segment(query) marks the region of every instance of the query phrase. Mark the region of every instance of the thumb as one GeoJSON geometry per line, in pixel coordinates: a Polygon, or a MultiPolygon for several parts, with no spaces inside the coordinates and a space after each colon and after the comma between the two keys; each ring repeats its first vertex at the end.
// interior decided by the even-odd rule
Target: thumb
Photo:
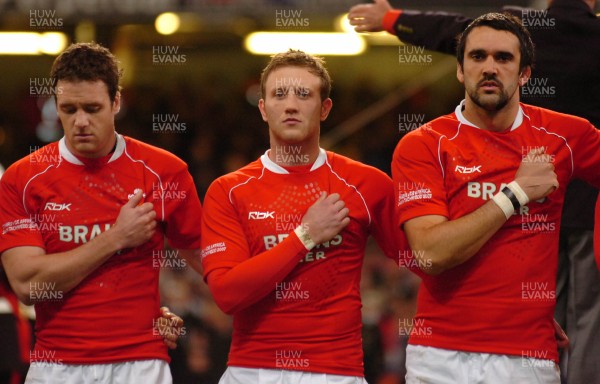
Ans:
{"type": "Polygon", "coordinates": [[[143,198],[143,194],[141,189],[136,189],[134,192],[134,194],[125,205],[126,206],[131,207],[135,207],[141,202],[143,198]]]}
{"type": "Polygon", "coordinates": [[[530,150],[525,156],[523,160],[523,161],[532,162],[534,161],[536,157],[545,152],[545,148],[543,147],[537,147],[535,148],[530,150]]]}
{"type": "Polygon", "coordinates": [[[531,155],[535,156],[538,155],[545,153],[546,149],[544,146],[540,146],[533,149],[528,153],[528,156],[531,155]]]}

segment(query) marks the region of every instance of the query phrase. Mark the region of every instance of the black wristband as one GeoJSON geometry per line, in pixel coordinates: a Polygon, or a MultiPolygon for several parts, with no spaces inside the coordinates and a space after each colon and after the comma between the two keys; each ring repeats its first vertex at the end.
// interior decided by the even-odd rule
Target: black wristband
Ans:
{"type": "Polygon", "coordinates": [[[508,197],[512,204],[516,212],[521,206],[521,205],[518,199],[511,189],[507,186],[505,186],[502,190],[503,193],[508,197]]]}

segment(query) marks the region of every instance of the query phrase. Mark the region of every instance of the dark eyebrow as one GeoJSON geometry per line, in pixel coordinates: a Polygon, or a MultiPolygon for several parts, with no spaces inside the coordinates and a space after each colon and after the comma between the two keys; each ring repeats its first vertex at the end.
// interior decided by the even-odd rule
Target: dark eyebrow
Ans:
{"type": "MultiPolygon", "coordinates": [[[[514,58],[514,54],[508,51],[499,51],[492,53],[495,57],[499,56],[509,58],[514,58]]],[[[475,54],[480,55],[488,55],[489,53],[484,49],[478,48],[480,49],[474,49],[468,52],[469,57],[470,56],[475,54]]]]}
{"type": "Polygon", "coordinates": [[[487,51],[484,49],[474,49],[470,51],[469,50],[468,55],[478,54],[481,55],[487,55],[487,51]]]}
{"type": "MultiPolygon", "coordinates": [[[[85,107],[96,106],[100,106],[103,104],[99,102],[90,102],[88,103],[83,103],[82,106],[85,107]]],[[[68,102],[62,102],[57,104],[60,107],[68,107],[76,105],[74,104],[76,103],[68,102]]]]}
{"type": "Polygon", "coordinates": [[[506,51],[500,51],[496,53],[496,56],[500,56],[508,58],[514,58],[514,54],[510,52],[506,51]]]}

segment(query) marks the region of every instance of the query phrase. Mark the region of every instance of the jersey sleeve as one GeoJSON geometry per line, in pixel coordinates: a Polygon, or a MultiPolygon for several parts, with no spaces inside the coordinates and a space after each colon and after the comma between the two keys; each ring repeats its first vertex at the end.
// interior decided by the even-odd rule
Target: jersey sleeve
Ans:
{"type": "Polygon", "coordinates": [[[572,150],[574,165],[574,178],[579,178],[589,183],[595,187],[600,189],[600,130],[596,129],[593,125],[586,120],[582,119],[576,119],[580,126],[578,130],[573,130],[577,137],[576,145],[572,146],[572,150]]]}
{"type": "Polygon", "coordinates": [[[164,183],[164,190],[160,192],[164,195],[165,210],[166,236],[171,246],[178,249],[200,249],[201,218],[202,208],[193,179],[185,166],[174,174],[171,181],[164,183]]]}
{"type": "Polygon", "coordinates": [[[397,146],[393,156],[392,171],[397,211],[397,224],[401,226],[407,221],[413,218],[426,215],[438,215],[449,217],[443,170],[437,152],[442,138],[426,133],[426,129],[421,128],[416,131],[410,133],[403,138],[397,146]]]}
{"type": "Polygon", "coordinates": [[[244,230],[233,202],[229,200],[229,191],[218,179],[209,188],[205,197],[202,221],[202,263],[205,279],[217,304],[225,313],[232,314],[250,306],[260,300],[275,289],[277,283],[281,281],[296,267],[307,251],[303,244],[293,231],[288,237],[274,247],[255,255],[251,254],[244,230]]]}
{"type": "Polygon", "coordinates": [[[418,46],[422,46],[426,49],[443,53],[455,55],[456,51],[457,38],[472,20],[462,15],[442,12],[424,12],[413,10],[402,10],[399,14],[393,26],[394,33],[402,42],[418,46]]]}
{"type": "MultiPolygon", "coordinates": [[[[392,167],[393,183],[395,199],[395,225],[401,229],[404,223],[413,218],[426,215],[439,215],[449,217],[443,173],[437,153],[437,149],[441,138],[432,137],[423,127],[418,130],[410,133],[403,138],[397,146],[393,156],[392,167]]],[[[398,260],[400,267],[404,267],[421,277],[426,276],[419,266],[419,263],[404,237],[406,243],[400,248],[398,260]]]]}
{"type": "Polygon", "coordinates": [[[0,181],[0,196],[2,199],[2,204],[0,204],[0,222],[2,225],[2,230],[0,236],[0,253],[17,246],[37,246],[45,249],[43,238],[36,225],[34,213],[28,213],[25,208],[24,193],[17,183],[17,173],[14,167],[10,167],[4,174],[0,181]]]}
{"type": "Polygon", "coordinates": [[[398,257],[402,254],[402,250],[408,249],[408,244],[405,236],[400,226],[396,225],[396,221],[394,199],[394,190],[392,180],[385,173],[381,172],[375,177],[371,177],[369,181],[370,193],[374,200],[369,205],[373,213],[373,220],[371,234],[379,246],[386,256],[398,263],[398,257]]]}

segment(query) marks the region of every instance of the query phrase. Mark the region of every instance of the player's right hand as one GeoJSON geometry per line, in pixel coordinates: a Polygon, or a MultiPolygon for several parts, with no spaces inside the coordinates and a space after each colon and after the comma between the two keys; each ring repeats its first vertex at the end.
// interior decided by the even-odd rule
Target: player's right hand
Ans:
{"type": "Polygon", "coordinates": [[[351,7],[348,16],[350,24],[355,27],[355,32],[378,32],[383,30],[383,19],[386,13],[393,9],[387,0],[374,0],[373,4],[359,4],[351,7]]]}
{"type": "Polygon", "coordinates": [[[138,190],[130,200],[122,206],[116,221],[112,229],[118,232],[121,243],[121,249],[137,247],[150,239],[154,233],[156,226],[156,213],[153,208],[153,204],[148,202],[142,204],[143,194],[142,190],[138,190]]]}
{"type": "Polygon", "coordinates": [[[321,196],[309,207],[302,220],[302,224],[308,231],[309,235],[316,245],[330,240],[340,232],[345,227],[349,224],[350,220],[348,216],[349,210],[341,199],[339,194],[335,193],[329,195],[325,192],[322,192],[321,196]]]}
{"type": "Polygon", "coordinates": [[[540,147],[532,150],[525,156],[524,156],[515,176],[515,180],[527,195],[531,201],[543,198],[551,193],[559,187],[556,173],[554,171],[553,157],[545,152],[544,148],[540,147]]]}

